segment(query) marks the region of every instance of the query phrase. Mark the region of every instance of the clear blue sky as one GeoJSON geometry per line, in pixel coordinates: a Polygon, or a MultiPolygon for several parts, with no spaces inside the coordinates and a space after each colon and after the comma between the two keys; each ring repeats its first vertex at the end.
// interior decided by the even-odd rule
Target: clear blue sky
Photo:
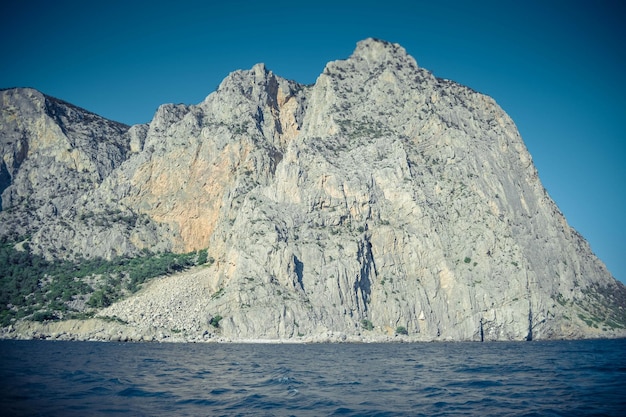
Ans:
{"type": "Polygon", "coordinates": [[[626,131],[626,15],[622,0],[575,1],[452,1],[363,1],[185,1],[65,1],[4,1],[0,7],[2,50],[0,66],[0,87],[29,86],[112,119],[130,124],[148,122],[159,105],[168,102],[194,104],[203,100],[229,72],[263,62],[278,75],[304,83],[313,83],[328,61],[347,58],[361,38],[375,37],[402,44],[419,64],[437,76],[452,79],[493,97],[514,119],[533,157],[543,183],[568,220],[587,240],[615,277],[626,283],[626,169],[624,164],[626,131]]]}

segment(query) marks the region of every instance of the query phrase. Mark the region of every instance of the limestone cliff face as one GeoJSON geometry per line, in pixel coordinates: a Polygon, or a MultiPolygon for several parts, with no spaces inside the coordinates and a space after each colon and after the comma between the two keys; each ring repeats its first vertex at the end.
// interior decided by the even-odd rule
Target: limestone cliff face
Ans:
{"type": "Polygon", "coordinates": [[[46,96],[33,89],[0,90],[2,111],[0,117],[0,190],[3,210],[0,214],[0,235],[5,236],[22,236],[36,232],[43,226],[59,219],[64,212],[75,209],[76,199],[95,187],[127,158],[128,151],[127,126],[104,119],[94,114],[52,97],[46,96]]]}
{"type": "MultiPolygon", "coordinates": [[[[329,63],[312,87],[281,79],[262,65],[233,73],[199,105],[162,105],[148,125],[127,127],[99,120],[109,151],[82,154],[83,146],[64,142],[54,154],[60,176],[74,169],[92,179],[93,186],[77,189],[75,203],[56,208],[63,221],[38,222],[30,247],[49,256],[68,256],[51,250],[63,239],[68,252],[91,256],[131,255],[142,249],[188,251],[206,248],[215,262],[189,274],[161,279],[137,295],[111,306],[101,314],[118,317],[136,327],[197,334],[217,333],[226,338],[292,338],[331,335],[392,335],[400,325],[415,340],[518,340],[616,335],[625,324],[625,287],[614,279],[578,233],[572,229],[545,191],[515,125],[493,99],[425,71],[398,45],[372,39],[360,42],[350,58],[329,63]],[[218,330],[208,323],[219,314],[222,318],[218,330]]],[[[41,115],[42,122],[29,122],[29,132],[3,144],[3,217],[12,218],[8,208],[20,206],[20,173],[34,151],[34,136],[40,148],[68,136],[49,115],[41,115]]],[[[7,98],[13,91],[3,93],[3,120],[12,120],[7,98]]],[[[31,176],[52,174],[44,169],[30,169],[31,176]]],[[[51,99],[29,90],[40,102],[51,99]]],[[[41,211],[48,202],[36,202],[41,211]]]]}
{"type": "Polygon", "coordinates": [[[138,211],[159,222],[170,226],[174,233],[167,237],[177,251],[190,251],[208,247],[210,239],[219,223],[228,223],[235,217],[244,196],[255,187],[272,182],[274,172],[281,159],[285,144],[297,133],[302,111],[302,88],[296,84],[276,77],[262,65],[257,65],[250,71],[241,71],[231,74],[220,86],[218,90],[198,106],[166,105],[160,107],[148,128],[142,152],[132,158],[105,184],[106,194],[116,194],[125,207],[137,207],[138,211]]]}

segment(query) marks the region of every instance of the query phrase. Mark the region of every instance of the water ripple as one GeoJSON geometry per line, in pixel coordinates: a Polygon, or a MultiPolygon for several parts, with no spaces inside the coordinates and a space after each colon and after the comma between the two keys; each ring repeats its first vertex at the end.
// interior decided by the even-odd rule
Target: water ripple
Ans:
{"type": "Polygon", "coordinates": [[[181,415],[262,415],[418,416],[455,415],[514,416],[549,415],[597,415],[620,416],[626,406],[626,340],[540,343],[462,343],[378,345],[197,345],[108,344],[26,341],[0,341],[0,407],[5,415],[181,415]]]}

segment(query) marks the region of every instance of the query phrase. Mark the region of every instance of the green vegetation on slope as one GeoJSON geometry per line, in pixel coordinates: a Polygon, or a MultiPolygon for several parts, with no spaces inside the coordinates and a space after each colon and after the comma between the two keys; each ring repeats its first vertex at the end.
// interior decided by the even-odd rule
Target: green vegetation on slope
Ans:
{"type": "Polygon", "coordinates": [[[0,326],[5,327],[18,319],[25,318],[37,321],[86,316],[95,308],[106,307],[119,298],[137,291],[142,284],[151,278],[183,270],[207,262],[206,250],[184,254],[165,253],[155,254],[147,252],[136,258],[119,257],[109,261],[104,259],[84,259],[78,262],[64,261],[48,261],[40,256],[29,253],[27,245],[23,251],[16,250],[14,243],[5,243],[0,248],[0,326]]]}
{"type": "Polygon", "coordinates": [[[595,284],[591,285],[582,292],[587,296],[585,299],[576,301],[577,305],[584,309],[586,314],[579,314],[579,317],[590,327],[606,329],[622,329],[626,328],[626,293],[623,284],[616,282],[611,285],[605,287],[595,284]]]}

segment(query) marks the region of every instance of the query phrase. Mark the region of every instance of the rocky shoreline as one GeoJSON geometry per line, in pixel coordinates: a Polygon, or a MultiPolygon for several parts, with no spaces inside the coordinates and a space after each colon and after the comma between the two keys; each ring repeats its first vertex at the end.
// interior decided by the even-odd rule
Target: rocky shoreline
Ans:
{"type": "MultiPolygon", "coordinates": [[[[140,342],[161,343],[221,343],[282,344],[335,343],[410,343],[479,341],[473,340],[425,339],[417,335],[382,334],[378,333],[364,334],[351,334],[329,331],[318,334],[288,338],[232,338],[221,335],[219,329],[213,332],[207,331],[192,333],[175,332],[160,328],[152,327],[141,328],[117,321],[108,317],[101,317],[82,320],[70,320],[43,322],[35,322],[25,321],[0,329],[0,340],[37,340],[60,341],[117,342],[136,343],[140,342]]],[[[626,332],[614,332],[608,335],[604,334],[583,337],[573,334],[571,338],[561,338],[558,340],[602,339],[626,338],[626,332]]]]}
{"type": "Polygon", "coordinates": [[[201,333],[180,333],[152,327],[142,329],[106,318],[94,318],[85,320],[69,320],[49,322],[36,322],[24,321],[0,330],[0,340],[33,340],[111,342],[142,342],[175,343],[280,343],[382,343],[425,342],[419,338],[403,335],[347,335],[341,332],[328,332],[318,335],[302,336],[291,338],[277,338],[235,339],[222,336],[219,331],[213,332],[205,331],[201,333]]]}

